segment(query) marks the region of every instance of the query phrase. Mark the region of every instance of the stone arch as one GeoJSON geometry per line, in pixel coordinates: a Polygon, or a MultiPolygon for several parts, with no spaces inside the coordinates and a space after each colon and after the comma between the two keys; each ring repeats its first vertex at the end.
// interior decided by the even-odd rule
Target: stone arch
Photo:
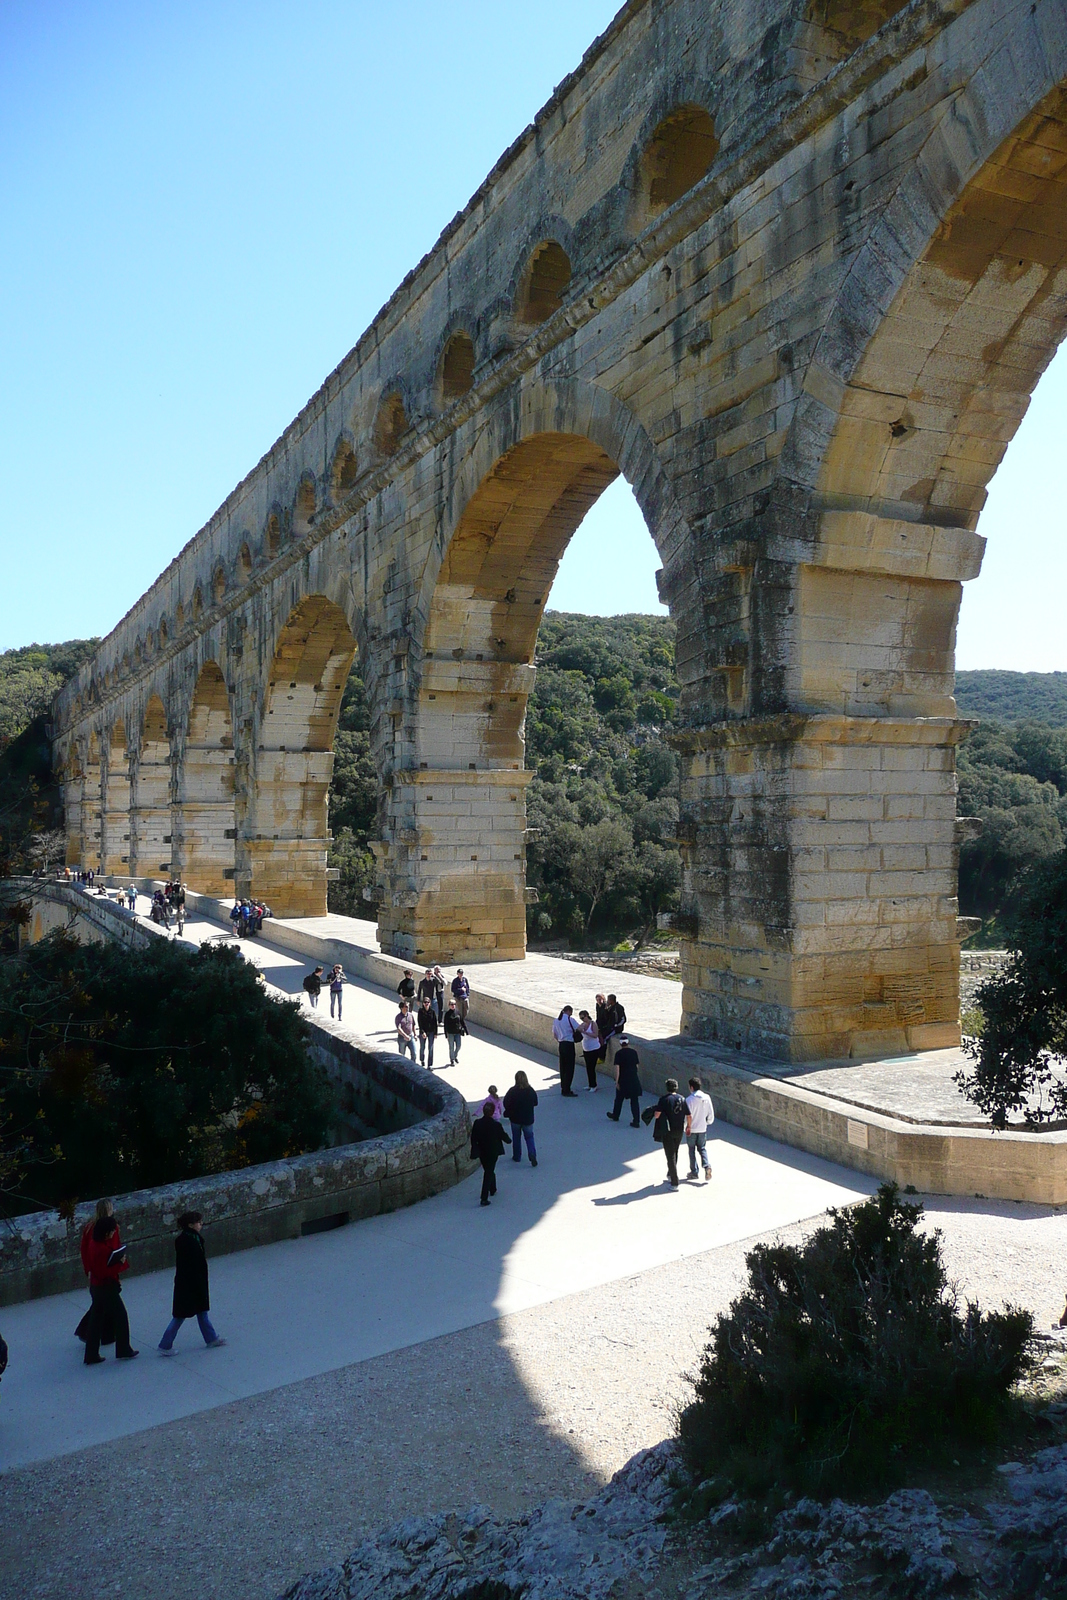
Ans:
{"type": "Polygon", "coordinates": [[[203,596],[201,587],[198,583],[194,590],[192,601],[192,614],[194,621],[199,620],[202,616],[204,607],[203,596]]]}
{"type": "Polygon", "coordinates": [[[101,840],[101,871],[106,875],[125,875],[130,867],[130,783],[128,742],[125,724],[120,718],[112,726],[108,734],[103,782],[103,806],[101,840]]]}
{"type": "Polygon", "coordinates": [[[719,148],[713,118],[703,106],[695,103],[686,103],[678,106],[660,121],[643,147],[639,162],[639,192],[642,210],[649,217],[655,216],[672,205],[707,175],[719,148]]]}
{"type": "Polygon", "coordinates": [[[358,458],[351,438],[344,434],[338,442],[334,453],[330,476],[332,493],[335,499],[342,498],[353,488],[359,476],[358,458]]]}
{"type": "Polygon", "coordinates": [[[440,405],[446,408],[454,402],[469,393],[473,385],[473,374],[476,357],[473,340],[467,332],[461,329],[451,334],[445,345],[439,366],[438,386],[440,405]]]}
{"type": "Polygon", "coordinates": [[[165,708],[158,693],[153,692],[147,703],[141,727],[140,745],[133,771],[130,841],[131,870],[136,876],[153,878],[170,875],[172,852],[171,797],[172,779],[171,744],[165,708]]]}
{"type": "Polygon", "coordinates": [[[394,389],[384,394],[379,403],[373,428],[374,448],[381,457],[388,457],[395,454],[404,435],[408,431],[409,422],[402,394],[394,389]]]}
{"type": "Polygon", "coordinates": [[[212,596],[215,603],[219,604],[224,600],[228,587],[225,569],[221,561],[215,569],[212,581],[212,596]]]}
{"type": "Polygon", "coordinates": [[[206,894],[221,896],[233,891],[236,853],[235,776],[234,734],[229,692],[218,662],[208,658],[199,671],[189,712],[180,782],[180,871],[191,887],[206,894]]]}
{"type": "Polygon", "coordinates": [[[317,505],[317,499],[314,481],[309,472],[301,478],[295,497],[293,513],[293,530],[296,537],[301,538],[310,532],[317,505]]]}
{"type": "Polygon", "coordinates": [[[312,594],[296,603],[278,634],[266,691],[255,758],[254,830],[249,845],[252,890],[279,915],[304,916],[326,914],[327,802],[333,767],[333,745],[342,696],[356,651],[356,639],[343,609],[323,594],[312,594]]]}
{"type": "Polygon", "coordinates": [[[81,832],[79,864],[83,870],[99,870],[101,865],[102,791],[101,741],[94,728],[89,734],[85,746],[81,792],[81,832]]]}
{"type": "Polygon", "coordinates": [[[563,246],[554,239],[548,238],[535,245],[530,253],[520,277],[514,301],[515,322],[526,327],[535,327],[549,319],[561,307],[572,276],[571,260],[563,246]]]}
{"type": "Polygon", "coordinates": [[[160,618],[158,630],[159,641],[161,650],[165,649],[168,642],[169,634],[167,621],[165,616],[160,618]]]}
{"type": "Polygon", "coordinates": [[[253,569],[253,561],[249,542],[246,537],[242,542],[238,551],[236,563],[236,571],[237,581],[241,584],[247,583],[251,577],[253,569]]]}
{"type": "Polygon", "coordinates": [[[268,559],[273,559],[279,555],[282,547],[282,526],[280,510],[276,509],[269,514],[265,527],[263,540],[265,553],[268,559]]]}
{"type": "Polygon", "coordinates": [[[604,489],[625,470],[661,553],[682,549],[688,532],[650,440],[630,412],[606,393],[587,385],[532,386],[501,426],[467,452],[452,488],[436,557],[427,567],[420,599],[422,658],[414,670],[412,724],[395,750],[389,824],[380,858],[387,889],[378,916],[382,947],[410,957],[456,961],[522,956],[525,948],[525,819],[524,724],[538,628],[559,561],[573,532],[604,489]]]}

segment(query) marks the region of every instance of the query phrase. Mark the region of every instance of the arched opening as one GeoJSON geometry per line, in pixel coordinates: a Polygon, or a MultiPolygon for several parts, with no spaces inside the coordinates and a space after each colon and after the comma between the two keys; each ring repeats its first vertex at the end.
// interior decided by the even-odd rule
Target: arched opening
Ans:
{"type": "Polygon", "coordinates": [[[528,326],[535,326],[544,322],[560,308],[571,279],[571,263],[565,251],[555,240],[549,240],[537,246],[533,252],[521,279],[516,300],[516,318],[519,323],[528,326]]]}
{"type": "Polygon", "coordinates": [[[281,528],[278,515],[272,512],[267,520],[264,538],[264,545],[268,559],[273,559],[280,553],[282,541],[281,528]]]}
{"type": "Polygon", "coordinates": [[[165,617],[160,619],[159,628],[159,641],[161,650],[165,648],[168,642],[169,635],[167,622],[165,617]]]}
{"type": "Polygon", "coordinates": [[[106,768],[104,776],[101,856],[101,870],[105,876],[124,875],[130,871],[130,781],[127,742],[124,724],[120,721],[113,725],[108,739],[106,768]]]}
{"type": "Polygon", "coordinates": [[[402,397],[399,393],[394,392],[384,396],[379,405],[373,432],[375,448],[381,456],[388,457],[394,454],[408,428],[408,421],[402,397]]]}
{"type": "Polygon", "coordinates": [[[148,701],[142,727],[140,750],[134,769],[131,820],[131,869],[136,876],[152,878],[170,875],[172,849],[171,792],[171,749],[165,709],[159,695],[153,694],[148,701]]]}
{"type": "Polygon", "coordinates": [[[225,571],[221,563],[216,569],[213,577],[212,586],[213,597],[216,604],[221,603],[225,596],[227,588],[227,583],[225,571]]]}
{"type": "Polygon", "coordinates": [[[251,578],[253,566],[251,551],[247,540],[242,543],[238,552],[237,563],[238,582],[245,583],[251,578]]]}
{"type": "Polygon", "coordinates": [[[824,31],[831,49],[826,52],[838,60],[850,54],[875,33],[902,8],[898,0],[814,0],[808,8],[807,19],[811,26],[824,31]]]}
{"type": "Polygon", "coordinates": [[[185,625],[185,607],[180,600],[175,607],[175,630],[179,636],[185,625]]]}
{"type": "Polygon", "coordinates": [[[322,916],[327,908],[328,798],[334,763],[334,739],[343,694],[357,646],[343,611],[323,595],[307,597],[294,609],[279,636],[272,663],[255,759],[254,831],[249,846],[252,889],[279,916],[322,916]]]}
{"type": "Polygon", "coordinates": [[[315,486],[310,477],[304,477],[298,488],[294,506],[293,521],[293,530],[296,537],[301,538],[310,532],[316,509],[316,499],[315,486]]]}
{"type": "Polygon", "coordinates": [[[191,706],[180,781],[180,871],[191,887],[203,893],[222,896],[233,890],[236,853],[234,742],[229,697],[223,674],[215,660],[207,660],[199,673],[191,706]]]}
{"type": "Polygon", "coordinates": [[[475,349],[470,336],[464,332],[458,332],[449,339],[442,358],[440,378],[441,402],[446,407],[469,392],[473,385],[473,374],[475,362],[475,349]]]}
{"type": "Polygon", "coordinates": [[[194,591],[192,602],[192,614],[194,621],[198,620],[202,617],[203,611],[203,597],[200,585],[198,584],[194,591]]]}
{"type": "Polygon", "coordinates": [[[641,156],[642,189],[648,211],[655,215],[672,205],[707,175],[717,152],[718,144],[713,119],[702,106],[686,105],[675,110],[658,125],[641,156]]]}
{"type": "MultiPolygon", "coordinates": [[[[563,552],[599,496],[620,476],[615,460],[584,435],[547,433],[526,440],[499,460],[466,505],[449,545],[432,597],[419,685],[414,749],[397,747],[397,762],[408,766],[403,785],[394,784],[381,865],[389,883],[418,882],[417,904],[388,893],[378,918],[383,947],[413,958],[462,962],[523,956],[527,929],[527,854],[546,899],[530,906],[529,925],[534,936],[578,941],[616,916],[632,928],[655,927],[656,896],[666,905],[677,884],[677,764],[663,737],[675,713],[673,631],[667,618],[543,616],[563,552]],[[574,889],[572,869],[607,850],[606,878],[598,887],[574,889]],[[541,837],[527,840],[527,795],[544,818],[541,837]]],[[[618,547],[606,532],[600,564],[615,562],[618,547]]],[[[599,609],[576,594],[572,611],[599,609]]]]}
{"type": "Polygon", "coordinates": [[[334,497],[342,497],[353,488],[359,475],[358,458],[350,441],[342,439],[335,454],[333,468],[331,475],[334,497]]]}

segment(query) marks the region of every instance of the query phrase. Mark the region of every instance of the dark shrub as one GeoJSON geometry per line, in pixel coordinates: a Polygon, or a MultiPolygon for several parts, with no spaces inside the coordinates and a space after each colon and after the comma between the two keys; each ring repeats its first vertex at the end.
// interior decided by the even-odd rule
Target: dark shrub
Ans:
{"type": "Polygon", "coordinates": [[[1011,1388],[1028,1365],[1033,1318],[1023,1310],[984,1314],[972,1303],[962,1314],[948,1289],[938,1235],[918,1232],[921,1206],[904,1204],[891,1183],[860,1206],[838,1212],[801,1247],[759,1245],[746,1256],[750,1285],[716,1323],[694,1382],[695,1397],[679,1416],[680,1440],[691,1471],[701,1480],[724,1473],[746,1489],[761,1492],[777,1481],[820,1493],[894,1480],[916,1456],[934,1455],[948,1443],[994,1436],[1011,1388]]]}

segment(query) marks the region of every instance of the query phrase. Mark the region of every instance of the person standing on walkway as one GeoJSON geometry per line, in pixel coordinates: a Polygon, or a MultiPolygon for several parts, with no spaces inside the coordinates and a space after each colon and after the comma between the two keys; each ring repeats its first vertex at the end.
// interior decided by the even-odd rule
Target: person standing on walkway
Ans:
{"type": "Polygon", "coordinates": [[[342,1020],[343,987],[346,980],[340,963],[336,963],[331,970],[329,981],[330,1003],[330,1016],[334,1017],[336,1003],[336,1014],[337,1020],[342,1020]]]}
{"type": "Polygon", "coordinates": [[[186,1319],[195,1316],[207,1348],[218,1348],[227,1342],[216,1333],[209,1316],[209,1282],[206,1252],[202,1236],[202,1215],[198,1212],[187,1212],[178,1217],[178,1233],[175,1239],[175,1273],[172,1306],[172,1319],[165,1331],[158,1347],[163,1356],[172,1356],[175,1336],[186,1319]]]}
{"type": "Polygon", "coordinates": [[[466,1024],[469,1011],[470,984],[464,973],[463,969],[459,968],[450,985],[452,995],[460,1018],[466,1024]]]}
{"type": "Polygon", "coordinates": [[[417,1015],[417,1021],[419,1036],[419,1063],[432,1070],[433,1066],[435,1040],[438,1029],[437,1015],[429,998],[423,996],[417,1015]]]}
{"type": "Polygon", "coordinates": [[[410,1003],[414,1000],[416,991],[413,975],[411,969],[404,969],[402,978],[397,987],[397,993],[401,1000],[410,1003]]]}
{"type": "Polygon", "coordinates": [[[632,1115],[631,1127],[640,1127],[640,1099],[643,1091],[639,1076],[639,1057],[625,1035],[620,1037],[614,1060],[616,1091],[613,1111],[606,1114],[614,1121],[619,1122],[624,1101],[629,1099],[632,1115]]]}
{"type": "Polygon", "coordinates": [[[662,1143],[666,1159],[669,1185],[675,1189],[679,1187],[677,1159],[688,1116],[686,1102],[678,1092],[678,1085],[675,1079],[667,1078],[665,1084],[666,1091],[657,1104],[654,1119],[655,1127],[654,1136],[662,1143]]]}
{"type": "Polygon", "coordinates": [[[435,1001],[436,987],[432,969],[427,967],[423,976],[418,985],[417,995],[420,1006],[424,999],[429,1001],[432,1007],[435,1001]]]}
{"type": "Polygon", "coordinates": [[[598,1062],[603,1063],[606,1057],[606,1041],[610,1025],[610,1009],[608,1005],[606,996],[602,993],[597,993],[595,997],[595,1004],[594,1011],[599,1038],[601,1042],[598,1057],[598,1062]]]}
{"type": "Polygon", "coordinates": [[[496,1117],[494,1102],[488,1098],[482,1107],[482,1116],[473,1123],[471,1137],[471,1159],[480,1161],[483,1171],[480,1206],[488,1206],[492,1195],[497,1193],[495,1168],[506,1144],[510,1144],[511,1140],[496,1117]]]}
{"type": "Polygon", "coordinates": [[[443,1022],[444,1010],[444,998],[447,985],[445,977],[439,965],[435,965],[432,971],[434,986],[434,993],[433,1004],[439,1023],[443,1022]]]}
{"type": "Polygon", "coordinates": [[[101,1337],[106,1326],[115,1333],[116,1359],[132,1359],[140,1353],[131,1347],[128,1317],[122,1300],[120,1276],[128,1267],[126,1250],[121,1241],[118,1225],[111,1200],[99,1200],[96,1206],[96,1218],[84,1230],[81,1241],[82,1263],[88,1276],[92,1305],[85,1328],[84,1365],[100,1364],[104,1359],[100,1354],[101,1337]]]}
{"type": "Polygon", "coordinates": [[[444,1014],[443,1026],[449,1053],[449,1065],[453,1066],[457,1063],[462,1043],[462,1039],[466,1031],[465,1024],[458,1011],[455,1002],[450,1000],[444,1014]]]}
{"type": "Polygon", "coordinates": [[[304,978],[302,987],[308,996],[311,1009],[317,1009],[322,986],[324,968],[319,964],[304,978]]]}
{"type": "Polygon", "coordinates": [[[174,908],[176,913],[178,935],[182,936],[184,932],[186,916],[186,890],[184,884],[178,883],[175,888],[173,899],[174,908]]]}
{"type": "Polygon", "coordinates": [[[579,1013],[582,1046],[584,1062],[587,1074],[587,1092],[597,1092],[597,1063],[600,1055],[601,1041],[598,1027],[588,1011],[583,1009],[579,1013]]]}
{"type": "Polygon", "coordinates": [[[532,1087],[524,1070],[517,1070],[514,1085],[505,1093],[503,1104],[504,1114],[510,1122],[513,1147],[513,1162],[522,1163],[522,1143],[524,1138],[531,1166],[536,1168],[538,1163],[534,1137],[535,1108],[538,1103],[537,1093],[532,1087]]]}
{"type": "Polygon", "coordinates": [[[416,1031],[416,1021],[407,1000],[403,1000],[394,1023],[397,1032],[398,1048],[401,1055],[409,1054],[412,1061],[416,1061],[416,1053],[414,1040],[416,1031]]]}
{"type": "Polygon", "coordinates": [[[576,1042],[581,1036],[578,1026],[573,1019],[573,1007],[569,1004],[565,1004],[553,1025],[552,1032],[558,1046],[561,1097],[577,1097],[572,1089],[576,1059],[576,1042]]]}
{"type": "Polygon", "coordinates": [[[615,995],[608,993],[605,1017],[605,1025],[601,1025],[598,1016],[598,1026],[600,1026],[603,1043],[603,1050],[600,1058],[602,1062],[613,1039],[620,1039],[625,1030],[627,1018],[625,1010],[615,995]]]}
{"type": "Polygon", "coordinates": [[[703,1091],[701,1078],[693,1076],[688,1081],[690,1092],[686,1099],[687,1114],[685,1133],[689,1156],[689,1179],[699,1181],[697,1167],[698,1153],[703,1169],[705,1182],[710,1181],[712,1174],[706,1148],[708,1132],[715,1121],[713,1104],[709,1095],[703,1091]]]}
{"type": "Polygon", "coordinates": [[[229,919],[233,927],[234,936],[239,938],[241,934],[242,908],[241,902],[238,898],[235,902],[229,914],[229,919]]]}

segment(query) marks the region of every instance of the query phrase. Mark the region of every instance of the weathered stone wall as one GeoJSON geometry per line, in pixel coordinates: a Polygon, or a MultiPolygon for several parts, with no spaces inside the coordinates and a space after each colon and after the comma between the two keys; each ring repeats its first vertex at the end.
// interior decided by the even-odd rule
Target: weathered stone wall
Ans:
{"type": "Polygon", "coordinates": [[[830,9],[796,0],[631,0],[289,429],[112,633],[56,704],[56,755],[66,787],[70,861],[114,871],[180,871],[195,888],[252,890],[289,917],[324,911],[332,741],[344,678],[358,652],[381,783],[380,936],[394,954],[468,963],[523,954],[526,889],[523,729],[538,623],[562,550],[590,504],[619,471],[631,482],[663,562],[659,588],[677,623],[682,704],[683,1000],[686,1031],[794,1059],[950,1044],[958,1038],[953,653],[960,584],[978,572],[983,542],[975,531],[987,484],[1065,327],[1067,26],[1063,1],[945,0],[830,9]]]}

